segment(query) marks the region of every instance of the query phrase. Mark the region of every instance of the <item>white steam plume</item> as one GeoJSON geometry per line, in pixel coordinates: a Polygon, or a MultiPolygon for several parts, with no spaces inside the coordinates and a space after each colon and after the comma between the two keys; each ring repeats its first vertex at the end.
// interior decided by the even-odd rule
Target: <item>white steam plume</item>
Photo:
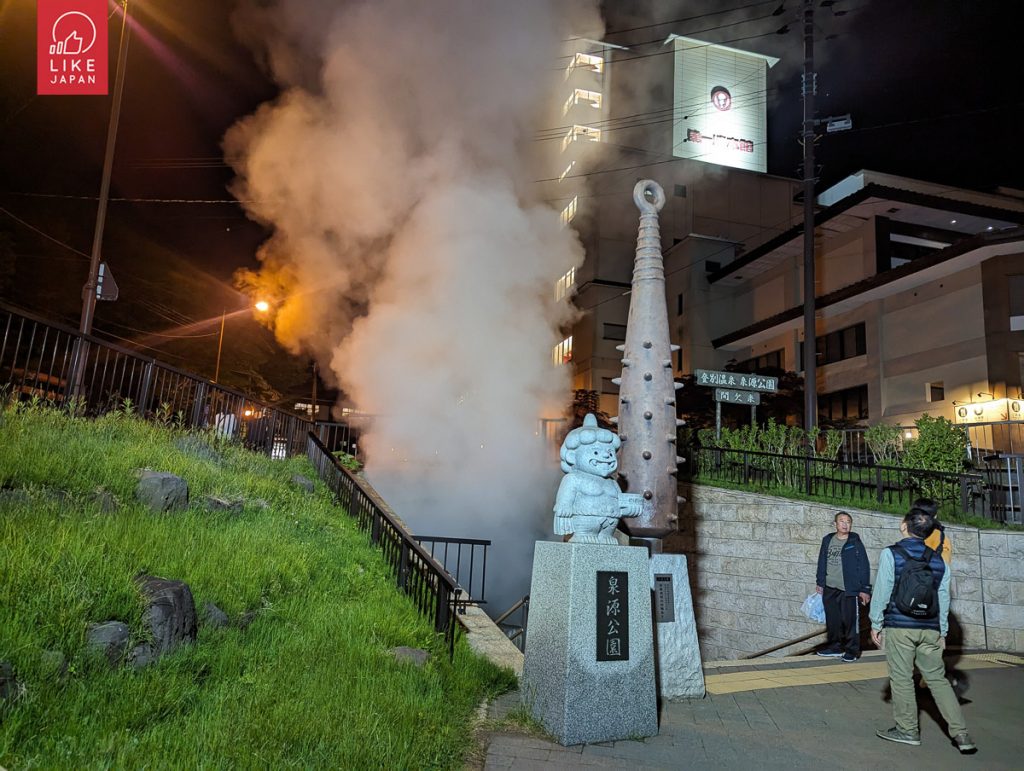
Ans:
{"type": "Polygon", "coordinates": [[[240,175],[234,190],[275,234],[261,249],[262,270],[243,279],[278,295],[276,333],[291,349],[315,354],[359,409],[376,415],[364,442],[368,476],[390,504],[418,533],[495,539],[488,567],[488,594],[499,604],[526,590],[533,540],[550,532],[550,513],[558,469],[538,435],[539,417],[561,415],[570,386],[567,368],[552,366],[551,353],[570,309],[554,301],[554,282],[583,259],[579,243],[549,206],[531,199],[530,139],[550,102],[563,41],[573,29],[599,35],[595,0],[365,0],[361,2],[279,0],[249,4],[238,13],[236,28],[259,50],[284,93],[232,128],[225,139],[226,153],[240,175]],[[509,587],[494,582],[515,575],[509,587]]]}

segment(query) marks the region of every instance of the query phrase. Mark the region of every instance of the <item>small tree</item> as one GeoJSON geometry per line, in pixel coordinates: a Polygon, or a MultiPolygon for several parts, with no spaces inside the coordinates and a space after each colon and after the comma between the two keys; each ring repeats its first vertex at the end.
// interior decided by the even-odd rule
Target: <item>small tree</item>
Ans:
{"type": "Polygon", "coordinates": [[[899,426],[885,424],[877,424],[865,430],[864,438],[870,449],[876,465],[891,465],[895,463],[898,456],[901,444],[899,426]]]}
{"type": "MultiPolygon", "coordinates": [[[[966,458],[967,433],[965,428],[957,425],[942,417],[934,417],[924,414],[914,422],[918,430],[918,438],[904,442],[904,450],[900,458],[900,465],[909,469],[960,474],[968,465],[966,458]]],[[[954,498],[958,491],[957,487],[945,481],[924,475],[911,476],[923,496],[939,500],[954,498]]]]}

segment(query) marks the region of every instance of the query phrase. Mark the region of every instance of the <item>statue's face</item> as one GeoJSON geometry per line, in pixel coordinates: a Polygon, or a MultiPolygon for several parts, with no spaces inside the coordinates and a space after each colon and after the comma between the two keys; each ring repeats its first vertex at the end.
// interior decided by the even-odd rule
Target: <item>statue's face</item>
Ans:
{"type": "Polygon", "coordinates": [[[576,461],[575,468],[588,473],[603,477],[609,477],[617,470],[617,458],[615,449],[609,444],[596,443],[582,446],[576,450],[576,461]]]}

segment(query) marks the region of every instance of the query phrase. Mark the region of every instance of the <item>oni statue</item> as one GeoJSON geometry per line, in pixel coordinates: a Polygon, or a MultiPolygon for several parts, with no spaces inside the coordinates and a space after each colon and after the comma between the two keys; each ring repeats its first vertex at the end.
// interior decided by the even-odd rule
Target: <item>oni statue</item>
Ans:
{"type": "Polygon", "coordinates": [[[554,508],[554,532],[559,535],[573,534],[569,541],[579,543],[618,544],[613,534],[621,517],[635,517],[641,515],[644,502],[641,495],[621,492],[617,482],[612,479],[618,467],[617,452],[621,445],[619,437],[613,432],[598,426],[596,416],[587,413],[583,425],[568,433],[560,449],[561,467],[566,474],[559,485],[554,508]]]}

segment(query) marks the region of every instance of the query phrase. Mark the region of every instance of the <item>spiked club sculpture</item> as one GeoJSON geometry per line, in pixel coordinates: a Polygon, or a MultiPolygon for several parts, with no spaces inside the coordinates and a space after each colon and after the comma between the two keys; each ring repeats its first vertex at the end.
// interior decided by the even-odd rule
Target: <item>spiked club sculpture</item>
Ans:
{"type": "Polygon", "coordinates": [[[674,530],[678,515],[677,466],[682,459],[676,455],[676,429],[683,421],[677,421],[675,392],[681,385],[674,382],[671,355],[680,347],[671,345],[666,306],[664,265],[661,251],[658,214],[666,200],[662,186],[651,180],[641,180],[634,188],[633,199],[641,211],[625,343],[617,349],[624,352],[622,376],[613,380],[620,385],[619,436],[622,442],[619,472],[626,480],[628,492],[641,494],[645,500],[642,516],[621,523],[632,537],[659,540],[674,530]]]}

